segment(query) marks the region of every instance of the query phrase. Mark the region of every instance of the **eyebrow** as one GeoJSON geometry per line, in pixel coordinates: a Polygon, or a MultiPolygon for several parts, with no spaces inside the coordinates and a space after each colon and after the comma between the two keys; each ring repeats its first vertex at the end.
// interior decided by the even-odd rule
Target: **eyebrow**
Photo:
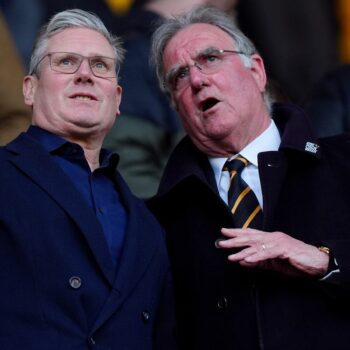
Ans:
{"type": "Polygon", "coordinates": [[[209,47],[200,51],[199,52],[196,57],[203,56],[203,55],[207,55],[216,51],[216,52],[220,52],[220,49],[219,49],[215,47],[209,47]]]}
{"type": "MultiPolygon", "coordinates": [[[[165,81],[168,82],[182,69],[184,69],[188,66],[186,65],[175,64],[177,65],[173,66],[165,76],[165,81]]],[[[193,60],[196,61],[197,58],[203,56],[207,55],[216,51],[218,52],[221,50],[215,47],[208,47],[197,52],[197,53],[193,60]]]]}

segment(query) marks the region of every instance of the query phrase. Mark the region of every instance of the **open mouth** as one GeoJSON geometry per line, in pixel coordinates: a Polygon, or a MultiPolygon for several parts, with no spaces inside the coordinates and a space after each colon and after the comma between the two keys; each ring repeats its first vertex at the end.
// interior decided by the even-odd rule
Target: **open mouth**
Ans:
{"type": "Polygon", "coordinates": [[[204,112],[215,106],[220,101],[215,98],[209,98],[201,102],[200,107],[202,111],[203,112],[204,112]]]}

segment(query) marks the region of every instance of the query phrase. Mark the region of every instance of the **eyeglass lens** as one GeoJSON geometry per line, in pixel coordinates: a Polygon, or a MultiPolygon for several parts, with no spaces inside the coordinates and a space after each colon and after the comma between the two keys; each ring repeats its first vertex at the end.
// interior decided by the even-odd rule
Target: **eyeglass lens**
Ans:
{"type": "Polygon", "coordinates": [[[60,52],[57,52],[49,54],[51,67],[54,71],[62,73],[71,74],[76,72],[79,68],[83,60],[86,59],[88,60],[90,67],[94,75],[100,77],[116,77],[116,64],[115,59],[107,57],[100,56],[90,57],[86,57],[78,54],[72,53],[60,52]]]}

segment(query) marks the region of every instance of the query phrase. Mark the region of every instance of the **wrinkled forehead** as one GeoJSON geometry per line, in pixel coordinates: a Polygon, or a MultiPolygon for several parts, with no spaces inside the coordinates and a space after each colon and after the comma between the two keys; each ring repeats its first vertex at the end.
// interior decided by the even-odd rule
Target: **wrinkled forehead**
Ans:
{"type": "Polygon", "coordinates": [[[163,58],[164,67],[166,72],[173,65],[179,65],[188,63],[192,59],[196,57],[200,53],[204,51],[209,47],[221,49],[235,49],[235,44],[233,38],[227,33],[215,25],[200,23],[196,23],[182,29],[173,36],[165,47],[163,58]]]}

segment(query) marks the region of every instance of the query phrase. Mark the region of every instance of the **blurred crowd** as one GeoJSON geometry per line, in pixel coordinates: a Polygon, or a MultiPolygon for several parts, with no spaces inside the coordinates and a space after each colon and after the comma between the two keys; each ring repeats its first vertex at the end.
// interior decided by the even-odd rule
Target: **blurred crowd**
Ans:
{"type": "Polygon", "coordinates": [[[193,5],[211,3],[233,14],[245,33],[254,41],[265,60],[267,71],[270,77],[269,87],[277,100],[286,101],[303,105],[308,111],[316,132],[322,136],[350,130],[350,113],[347,105],[350,100],[348,85],[349,69],[346,64],[350,58],[349,24],[350,6],[348,0],[266,0],[262,1],[248,0],[192,0],[63,0],[59,1],[39,0],[0,0],[0,33],[1,47],[0,56],[5,62],[0,69],[0,143],[5,144],[30,124],[30,114],[23,104],[21,95],[21,79],[28,66],[34,39],[39,28],[56,12],[69,8],[79,8],[96,13],[111,31],[122,36],[127,52],[125,62],[120,73],[123,95],[120,118],[104,144],[121,155],[120,170],[136,194],[146,199],[155,193],[162,171],[170,153],[183,135],[176,113],[158,87],[155,74],[148,61],[150,39],[155,25],[160,19],[186,11],[193,5]]]}

